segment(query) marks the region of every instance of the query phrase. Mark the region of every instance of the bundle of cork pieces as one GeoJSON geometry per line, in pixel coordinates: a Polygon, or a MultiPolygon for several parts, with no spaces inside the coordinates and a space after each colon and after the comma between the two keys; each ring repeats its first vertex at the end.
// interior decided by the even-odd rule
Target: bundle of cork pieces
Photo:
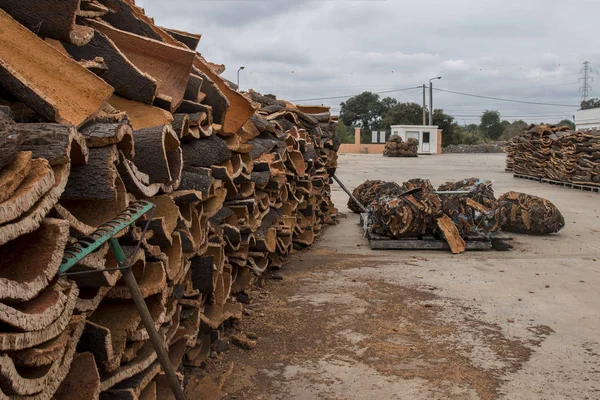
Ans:
{"type": "Polygon", "coordinates": [[[516,174],[552,180],[600,187],[600,131],[573,131],[565,126],[532,125],[519,135],[509,141],[507,149],[506,169],[516,174]]]}
{"type": "MultiPolygon", "coordinates": [[[[368,230],[375,234],[392,239],[433,237],[445,240],[454,254],[466,251],[465,240],[471,236],[480,235],[488,237],[493,241],[495,233],[502,231],[538,235],[545,235],[559,232],[565,225],[565,220],[556,206],[546,199],[522,193],[509,192],[496,199],[491,181],[470,178],[454,182],[447,182],[435,189],[429,180],[417,178],[409,180],[401,185],[394,182],[386,182],[378,180],[366,181],[353,190],[353,195],[368,211],[368,230]]],[[[351,198],[347,204],[352,211],[360,214],[361,210],[351,198]]]]}
{"type": "Polygon", "coordinates": [[[0,201],[0,398],[45,399],[170,399],[171,392],[138,313],[107,243],[76,265],[72,272],[98,271],[92,274],[56,276],[66,246],[113,218],[136,199],[145,199],[157,205],[145,235],[142,230],[148,219],[120,233],[118,239],[130,261],[142,293],[180,379],[185,380],[187,368],[201,367],[211,354],[211,345],[222,336],[224,324],[242,317],[242,307],[233,294],[245,291],[266,269],[281,268],[284,258],[294,250],[311,245],[325,224],[333,224],[337,214],[330,198],[330,176],[336,168],[335,120],[325,107],[302,107],[253,92],[241,94],[220,75],[225,68],[208,62],[195,51],[201,36],[159,27],[131,0],[56,0],[51,3],[39,0],[5,0],[0,5],[0,201]]]}
{"type": "Polygon", "coordinates": [[[393,135],[386,143],[384,149],[383,155],[386,157],[418,157],[418,147],[419,143],[417,139],[413,138],[409,138],[405,143],[399,135],[393,135]]]}

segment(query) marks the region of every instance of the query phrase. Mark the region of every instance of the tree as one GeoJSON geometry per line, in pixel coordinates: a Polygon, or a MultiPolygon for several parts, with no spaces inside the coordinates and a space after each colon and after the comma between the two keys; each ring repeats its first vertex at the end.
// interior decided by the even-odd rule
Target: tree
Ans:
{"type": "Polygon", "coordinates": [[[341,143],[354,143],[355,141],[353,128],[351,127],[346,126],[342,120],[340,120],[337,125],[336,128],[336,134],[340,139],[341,143]]]}
{"type": "Polygon", "coordinates": [[[505,127],[502,137],[504,140],[508,140],[518,135],[530,125],[525,122],[526,121],[520,120],[516,120],[511,123],[506,129],[505,127]]]}
{"type": "Polygon", "coordinates": [[[556,125],[561,126],[568,126],[571,130],[575,130],[576,128],[576,126],[574,122],[568,119],[566,119],[561,121],[556,125]]]}
{"type": "Polygon", "coordinates": [[[454,117],[444,113],[442,109],[434,109],[433,116],[433,125],[437,125],[442,131],[442,146],[445,147],[451,144],[458,144],[460,141],[460,136],[458,133],[458,124],[454,122],[454,117]]]}
{"type": "Polygon", "coordinates": [[[381,110],[382,106],[378,95],[371,92],[364,92],[359,95],[352,97],[345,102],[341,103],[340,118],[346,126],[359,125],[367,131],[374,127],[381,118],[381,110]]]}
{"type": "Polygon", "coordinates": [[[485,110],[481,117],[480,130],[484,137],[494,140],[498,140],[503,133],[503,127],[500,118],[500,113],[497,111],[485,110]]]}
{"type": "Polygon", "coordinates": [[[591,98],[591,99],[584,101],[581,102],[581,110],[584,110],[596,108],[600,108],[600,99],[598,98],[591,98]]]}
{"type": "Polygon", "coordinates": [[[416,103],[398,103],[389,109],[388,109],[386,113],[382,115],[382,120],[381,127],[387,130],[392,125],[422,125],[422,118],[423,110],[422,106],[416,103]]]}

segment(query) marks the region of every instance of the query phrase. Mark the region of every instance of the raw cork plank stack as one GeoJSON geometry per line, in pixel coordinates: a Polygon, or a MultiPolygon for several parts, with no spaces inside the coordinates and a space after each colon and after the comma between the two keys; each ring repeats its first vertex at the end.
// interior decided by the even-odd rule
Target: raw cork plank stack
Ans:
{"type": "Polygon", "coordinates": [[[533,125],[510,141],[507,150],[506,169],[520,175],[525,175],[557,181],[600,187],[600,131],[573,131],[566,127],[540,125],[540,126],[533,125]]]}
{"type": "Polygon", "coordinates": [[[418,147],[419,143],[417,139],[413,138],[409,138],[405,143],[399,135],[393,135],[386,143],[384,149],[383,155],[386,157],[418,157],[418,147]]]}
{"type": "MultiPolygon", "coordinates": [[[[0,274],[0,398],[63,399],[170,399],[169,387],[129,293],[118,270],[56,278],[65,246],[114,217],[136,199],[146,199],[157,205],[147,233],[141,238],[144,222],[122,233],[119,241],[134,262],[133,269],[158,330],[168,347],[170,358],[183,381],[189,368],[201,367],[210,355],[212,342],[220,338],[225,323],[242,317],[242,308],[233,295],[245,290],[267,269],[280,268],[285,257],[295,249],[310,246],[325,224],[333,224],[337,214],[330,198],[330,176],[336,169],[338,143],[334,137],[335,123],[327,107],[303,107],[254,92],[239,94],[220,75],[225,68],[208,62],[195,51],[201,36],[158,27],[131,0],[3,0],[0,4],[0,274]],[[142,239],[142,249],[134,254],[137,240],[142,239]]],[[[117,267],[112,253],[106,244],[75,267],[74,271],[92,271],[117,267]]]]}

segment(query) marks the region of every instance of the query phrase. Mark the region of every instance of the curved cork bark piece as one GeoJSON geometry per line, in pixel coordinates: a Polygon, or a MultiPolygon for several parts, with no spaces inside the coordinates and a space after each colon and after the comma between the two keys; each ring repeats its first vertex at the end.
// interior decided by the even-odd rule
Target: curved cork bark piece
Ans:
{"type": "Polygon", "coordinates": [[[111,288],[109,287],[80,287],[79,297],[78,297],[75,309],[75,313],[90,313],[96,310],[100,303],[104,298],[108,292],[111,288]]]}
{"type": "Polygon", "coordinates": [[[4,28],[0,33],[0,40],[4,45],[0,48],[0,83],[16,97],[45,118],[51,121],[78,126],[96,114],[113,92],[113,88],[75,61],[67,57],[16,21],[4,11],[0,10],[0,25],[4,28]]]}
{"type": "Polygon", "coordinates": [[[157,356],[150,342],[148,341],[133,360],[127,364],[122,366],[116,371],[109,373],[101,373],[101,379],[100,390],[104,391],[108,390],[117,384],[130,378],[138,374],[146,369],[156,361],[157,356]]]}
{"type": "Polygon", "coordinates": [[[152,77],[158,82],[156,94],[171,98],[171,112],[175,111],[183,99],[194,59],[196,53],[186,48],[179,47],[117,29],[106,23],[95,20],[87,20],[90,25],[103,33],[114,42],[127,58],[142,71],[152,77]]]}
{"type": "Polygon", "coordinates": [[[112,95],[108,101],[109,104],[117,110],[128,113],[126,114],[131,123],[134,130],[142,129],[171,123],[173,120],[172,114],[167,111],[157,107],[126,99],[116,95],[112,95]]]}
{"type": "Polygon", "coordinates": [[[110,271],[96,272],[108,268],[113,268],[117,265],[109,264],[109,261],[111,261],[115,258],[111,256],[110,247],[108,243],[106,243],[97,250],[86,257],[70,269],[70,272],[91,271],[96,271],[95,273],[74,275],[69,278],[77,283],[78,287],[83,288],[89,287],[94,288],[107,286],[111,287],[115,285],[122,274],[118,271],[110,271]]]}
{"type": "Polygon", "coordinates": [[[46,288],[35,298],[26,302],[10,305],[0,303],[0,323],[13,329],[19,331],[36,331],[43,330],[58,318],[67,306],[67,304],[75,303],[78,293],[72,290],[73,283],[69,284],[66,280],[60,278],[55,284],[46,288]]]}
{"type": "Polygon", "coordinates": [[[126,187],[127,191],[136,197],[154,197],[161,189],[161,184],[156,183],[152,184],[148,175],[140,171],[135,164],[131,160],[127,159],[123,152],[119,152],[119,158],[120,162],[117,167],[117,169],[126,187]]]}
{"type": "Polygon", "coordinates": [[[158,183],[169,184],[177,179],[177,170],[181,170],[181,165],[176,165],[176,160],[171,160],[170,155],[177,156],[180,143],[178,137],[171,127],[171,125],[163,125],[133,131],[134,135],[137,151],[133,161],[140,171],[148,174],[151,183],[158,183]]]}
{"type": "Polygon", "coordinates": [[[214,195],[215,191],[214,180],[211,176],[212,172],[210,169],[204,169],[202,172],[200,168],[189,167],[186,164],[186,169],[182,173],[181,183],[179,187],[180,190],[190,190],[199,191],[205,199],[214,195]]]}
{"type": "Polygon", "coordinates": [[[209,168],[213,165],[217,165],[228,161],[232,156],[231,151],[227,148],[227,144],[224,140],[217,136],[211,136],[211,137],[184,143],[181,146],[183,153],[183,159],[187,170],[188,167],[200,167],[209,168]]]}
{"type": "Polygon", "coordinates": [[[9,245],[0,246],[0,299],[5,303],[28,301],[37,296],[54,278],[62,261],[64,249],[69,237],[68,223],[62,220],[46,218],[37,230],[29,234],[23,235],[16,239],[9,245]]]}
{"type": "MultiPolygon", "coordinates": [[[[172,241],[171,237],[177,226],[178,220],[182,218],[178,207],[169,195],[164,195],[147,199],[156,205],[156,210],[153,218],[148,229],[153,233],[147,240],[151,245],[165,246],[166,247],[171,245],[172,241]]],[[[141,224],[145,224],[145,222],[141,222],[141,224]]]]}
{"type": "Polygon", "coordinates": [[[195,51],[197,47],[202,36],[201,34],[195,34],[178,30],[168,28],[160,27],[176,40],[186,45],[190,49],[195,51]]]}
{"type": "Polygon", "coordinates": [[[172,244],[165,249],[164,251],[167,258],[165,262],[166,277],[172,282],[181,274],[184,264],[182,249],[182,245],[181,234],[178,232],[174,232],[172,235],[172,244]]]}
{"type": "Polygon", "coordinates": [[[66,189],[60,200],[100,200],[109,202],[117,200],[117,189],[115,185],[117,174],[116,165],[118,161],[118,153],[115,145],[111,145],[106,147],[93,148],[89,150],[89,160],[87,165],[78,165],[72,167],[66,189]]]}
{"type": "Polygon", "coordinates": [[[69,299],[61,315],[43,330],[37,331],[6,333],[0,334],[0,351],[8,351],[21,350],[37,346],[43,343],[55,338],[62,333],[72,317],[78,291],[78,287],[74,284],[70,286],[70,291],[74,292],[74,297],[69,292],[65,294],[69,299]]]}
{"type": "Polygon", "coordinates": [[[126,148],[124,150],[128,158],[133,158],[134,154],[133,131],[128,122],[123,121],[119,123],[94,123],[87,125],[79,130],[85,139],[88,148],[103,147],[121,143],[123,140],[126,148]]]}
{"type": "Polygon", "coordinates": [[[77,353],[74,357],[68,374],[59,387],[57,391],[54,395],[54,398],[64,400],[94,400],[99,398],[100,394],[100,378],[94,357],[92,353],[87,352],[85,353],[77,353]]]}
{"type": "MultiPolygon", "coordinates": [[[[213,120],[216,124],[223,125],[226,118],[227,112],[230,104],[227,98],[212,79],[205,74],[196,69],[196,73],[203,78],[202,91],[206,96],[203,103],[212,107],[213,120]]],[[[235,132],[226,132],[225,135],[228,136],[235,134],[235,132]]]]}
{"type": "Polygon", "coordinates": [[[229,106],[223,122],[223,132],[227,135],[235,134],[239,132],[242,127],[254,114],[254,108],[249,100],[229,86],[226,81],[214,72],[202,57],[196,55],[193,62],[194,66],[212,80],[229,102],[229,106]]]}
{"type": "Polygon", "coordinates": [[[0,225],[15,220],[32,208],[46,194],[50,191],[55,182],[54,173],[47,160],[39,158],[31,162],[31,168],[27,176],[11,197],[0,204],[0,225]]]}
{"type": "Polygon", "coordinates": [[[151,105],[154,100],[158,84],[155,79],[135,66],[117,46],[115,43],[100,31],[96,31],[93,39],[85,46],[76,46],[64,44],[66,50],[76,61],[87,60],[91,60],[97,57],[102,57],[108,69],[102,73],[101,78],[106,82],[113,87],[116,93],[128,99],[151,105]]]}
{"type": "MultiPolygon", "coordinates": [[[[103,399],[110,400],[139,400],[148,398],[147,396],[151,396],[152,390],[155,396],[150,398],[156,398],[156,383],[152,382],[155,376],[161,371],[161,365],[156,361],[147,368],[138,374],[119,383],[103,393],[103,399]]],[[[177,371],[177,366],[174,367],[177,371]]]]}
{"type": "Polygon", "coordinates": [[[190,120],[189,114],[180,113],[182,114],[174,114],[173,116],[174,120],[172,124],[173,130],[175,131],[179,138],[183,138],[189,136],[190,120]]]}
{"type": "Polygon", "coordinates": [[[16,156],[12,163],[0,169],[0,204],[10,198],[28,175],[31,168],[32,160],[32,153],[29,151],[20,151],[16,156]]]}
{"type": "Polygon", "coordinates": [[[100,225],[110,220],[128,207],[129,199],[124,184],[120,177],[117,174],[114,185],[116,192],[116,200],[112,201],[96,200],[61,200],[60,204],[64,207],[76,218],[85,224],[96,228],[100,225]]]}
{"type": "Polygon", "coordinates": [[[2,5],[4,10],[11,14],[14,18],[26,27],[42,37],[47,37],[80,46],[85,45],[93,37],[94,33],[90,28],[84,26],[76,25],[76,16],[80,14],[80,10],[81,0],[58,0],[49,5],[42,1],[31,0],[29,1],[5,0],[2,5]]]}
{"type": "Polygon", "coordinates": [[[53,209],[57,216],[62,219],[68,222],[72,236],[76,237],[88,235],[94,232],[95,228],[92,227],[80,221],[74,216],[69,211],[59,204],[55,204],[53,209]]]}
{"type": "MultiPolygon", "coordinates": [[[[144,298],[157,294],[164,290],[166,286],[166,275],[164,266],[162,262],[150,262],[146,264],[143,275],[138,281],[141,292],[144,298]]],[[[132,299],[131,294],[128,287],[117,285],[110,290],[106,296],[107,299],[132,299]]]]}
{"type": "Polygon", "coordinates": [[[70,163],[53,168],[55,182],[53,187],[33,206],[17,220],[11,222],[0,226],[0,246],[22,235],[30,233],[39,228],[41,222],[44,218],[58,201],[66,186],[70,168],[70,163]]]}
{"type": "Polygon", "coordinates": [[[45,123],[30,123],[26,124],[16,124],[11,127],[11,132],[15,133],[21,138],[19,146],[19,150],[32,151],[32,158],[45,158],[53,166],[69,163],[79,165],[85,165],[88,161],[88,151],[85,140],[77,130],[72,126],[68,125],[45,123]]]}
{"type": "Polygon", "coordinates": [[[206,217],[210,218],[215,215],[222,207],[227,195],[227,189],[221,188],[215,190],[215,195],[202,202],[203,212],[206,217]]]}
{"type": "Polygon", "coordinates": [[[7,355],[0,356],[0,388],[4,394],[12,396],[34,396],[37,398],[49,398],[57,389],[68,373],[76,348],[84,326],[85,317],[81,316],[74,316],[65,330],[69,338],[59,353],[59,357],[54,360],[51,365],[34,368],[28,368],[26,373],[22,375],[15,365],[14,361],[7,355]]]}

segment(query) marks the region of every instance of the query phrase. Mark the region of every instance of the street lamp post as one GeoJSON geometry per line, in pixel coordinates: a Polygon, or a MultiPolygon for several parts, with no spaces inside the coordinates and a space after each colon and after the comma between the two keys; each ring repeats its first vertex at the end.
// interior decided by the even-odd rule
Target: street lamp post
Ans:
{"type": "Polygon", "coordinates": [[[237,74],[237,80],[238,92],[240,89],[240,71],[246,69],[244,68],[246,67],[242,66],[238,69],[237,74]]]}
{"type": "Polygon", "coordinates": [[[430,92],[430,100],[429,121],[429,125],[432,125],[433,123],[433,88],[432,81],[435,80],[443,78],[440,76],[438,76],[430,79],[429,78],[430,92]]]}

